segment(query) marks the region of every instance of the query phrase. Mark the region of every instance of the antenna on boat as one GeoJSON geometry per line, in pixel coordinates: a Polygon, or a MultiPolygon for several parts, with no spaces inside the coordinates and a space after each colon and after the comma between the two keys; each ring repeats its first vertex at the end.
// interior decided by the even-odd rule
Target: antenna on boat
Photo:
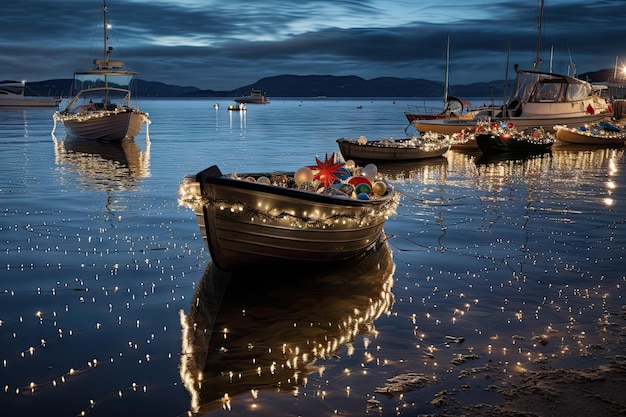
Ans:
{"type": "Polygon", "coordinates": [[[576,72],[576,66],[572,59],[571,53],[570,50],[568,42],[567,45],[568,53],[570,61],[570,65],[572,69],[572,75],[575,79],[577,77],[576,72]]]}
{"type": "Polygon", "coordinates": [[[507,56],[506,65],[505,76],[505,80],[503,88],[503,105],[502,114],[505,115],[505,113],[507,105],[507,94],[508,80],[509,62],[511,45],[511,41],[509,40],[508,39],[507,46],[507,56]]]}
{"type": "Polygon", "coordinates": [[[107,11],[106,0],[103,0],[103,35],[104,55],[103,59],[104,61],[104,65],[108,67],[109,55],[111,51],[107,46],[107,11]]]}
{"type": "Polygon", "coordinates": [[[541,61],[540,54],[541,37],[542,25],[544,9],[544,0],[542,0],[541,3],[540,14],[539,18],[538,35],[537,45],[536,56],[533,70],[538,72],[541,61]]]}

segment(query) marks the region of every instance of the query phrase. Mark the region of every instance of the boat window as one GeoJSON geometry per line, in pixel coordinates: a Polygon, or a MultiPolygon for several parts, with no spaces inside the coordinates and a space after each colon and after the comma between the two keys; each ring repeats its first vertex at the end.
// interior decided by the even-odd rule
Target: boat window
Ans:
{"type": "Polygon", "coordinates": [[[564,88],[565,84],[558,82],[544,82],[543,80],[535,84],[535,89],[529,101],[536,102],[553,102],[564,101],[565,98],[564,93],[564,88]]]}

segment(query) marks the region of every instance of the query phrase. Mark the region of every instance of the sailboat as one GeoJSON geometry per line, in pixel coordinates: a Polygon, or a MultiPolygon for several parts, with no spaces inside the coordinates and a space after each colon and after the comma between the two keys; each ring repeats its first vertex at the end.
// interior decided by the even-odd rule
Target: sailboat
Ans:
{"type": "Polygon", "coordinates": [[[472,119],[472,115],[469,111],[471,103],[460,98],[448,95],[449,83],[448,81],[449,73],[450,36],[449,35],[447,40],[446,61],[446,66],[444,92],[443,99],[444,107],[441,112],[432,111],[428,111],[423,112],[414,105],[409,105],[405,115],[409,123],[411,123],[416,120],[451,119],[456,120],[467,120],[472,119]]]}
{"type": "Polygon", "coordinates": [[[63,110],[54,113],[53,118],[55,122],[60,121],[63,125],[68,136],[94,140],[119,141],[136,137],[144,123],[149,124],[148,114],[130,105],[131,95],[130,86],[137,73],[127,68],[123,61],[109,59],[113,48],[107,45],[109,24],[107,18],[107,11],[106,0],[104,0],[103,15],[104,39],[104,50],[103,59],[94,59],[94,65],[91,69],[75,72],[72,87],[75,94],[63,110]]]}
{"type": "Polygon", "coordinates": [[[515,65],[516,78],[513,89],[505,105],[488,108],[475,114],[474,120],[463,123],[444,120],[417,120],[411,124],[420,132],[430,131],[443,134],[451,134],[466,129],[476,129],[477,121],[488,120],[495,122],[511,122],[520,130],[536,127],[543,127],[546,131],[554,132],[554,125],[578,125],[596,122],[613,116],[613,109],[601,96],[601,92],[608,87],[590,83],[572,76],[540,71],[540,45],[544,4],[542,0],[541,7],[536,59],[532,70],[522,70],[515,65]]]}

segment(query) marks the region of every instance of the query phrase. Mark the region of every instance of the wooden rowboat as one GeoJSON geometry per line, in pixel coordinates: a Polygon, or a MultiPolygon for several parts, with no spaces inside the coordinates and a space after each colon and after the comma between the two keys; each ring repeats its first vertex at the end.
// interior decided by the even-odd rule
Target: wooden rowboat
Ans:
{"type": "Polygon", "coordinates": [[[359,173],[378,175],[375,166],[366,172],[355,166],[344,165],[327,159],[323,163],[316,158],[318,167],[303,167],[294,173],[277,172],[262,174],[224,175],[216,165],[184,179],[179,188],[179,203],[194,209],[200,230],[216,266],[225,271],[243,270],[262,265],[276,268],[306,265],[319,266],[342,262],[360,255],[378,242],[382,235],[385,220],[395,212],[399,198],[393,187],[383,179],[369,179],[359,173]],[[346,179],[328,178],[335,172],[346,179]]]}
{"type": "Polygon", "coordinates": [[[553,126],[556,132],[556,136],[559,141],[566,143],[597,145],[624,145],[626,138],[626,129],[617,126],[607,122],[593,123],[595,124],[582,125],[575,128],[571,128],[564,125],[559,125],[553,126]]]}
{"type": "Polygon", "coordinates": [[[512,123],[494,123],[488,126],[481,125],[475,132],[475,138],[478,148],[484,153],[524,153],[528,154],[549,152],[554,144],[556,138],[554,133],[548,132],[539,127],[535,128],[521,130],[517,130],[512,123]]]}
{"type": "Polygon", "coordinates": [[[389,138],[370,141],[362,135],[358,140],[341,138],[337,140],[342,155],[346,160],[351,159],[357,162],[375,162],[379,161],[392,162],[400,162],[413,161],[430,158],[440,157],[450,149],[450,143],[445,135],[436,135],[437,137],[430,140],[424,138],[414,137],[402,139],[393,139],[389,138]]]}

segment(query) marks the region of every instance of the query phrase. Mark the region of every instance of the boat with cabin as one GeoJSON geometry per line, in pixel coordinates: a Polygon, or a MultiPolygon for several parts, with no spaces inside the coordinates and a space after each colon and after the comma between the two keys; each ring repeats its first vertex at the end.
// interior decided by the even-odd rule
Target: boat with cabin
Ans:
{"type": "Polygon", "coordinates": [[[232,99],[236,102],[243,104],[267,104],[271,103],[267,96],[266,92],[259,89],[252,88],[249,93],[241,96],[237,96],[232,99]]]}
{"type": "Polygon", "coordinates": [[[26,81],[18,81],[6,80],[0,82],[0,108],[33,108],[57,107],[62,100],[62,97],[46,97],[25,95],[26,87],[26,81]]]}
{"type": "Polygon", "coordinates": [[[107,18],[107,6],[104,0],[103,16],[104,38],[104,54],[102,59],[95,59],[93,67],[87,70],[75,72],[72,87],[74,96],[67,104],[63,110],[54,113],[55,129],[57,120],[61,122],[68,136],[86,139],[110,141],[121,141],[127,139],[132,139],[138,135],[144,123],[149,124],[149,118],[148,114],[131,105],[131,85],[137,73],[127,68],[124,62],[110,59],[113,48],[107,45],[109,24],[107,18]]]}

